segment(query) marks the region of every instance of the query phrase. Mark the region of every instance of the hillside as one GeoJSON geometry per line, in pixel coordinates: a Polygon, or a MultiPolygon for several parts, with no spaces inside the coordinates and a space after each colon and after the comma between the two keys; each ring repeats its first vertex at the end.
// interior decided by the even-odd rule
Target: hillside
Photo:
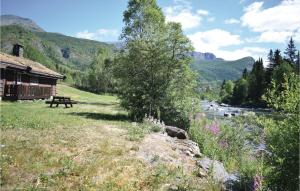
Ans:
{"type": "Polygon", "coordinates": [[[21,26],[26,29],[37,32],[44,32],[44,30],[40,27],[33,21],[27,18],[23,18],[18,16],[12,15],[1,15],[0,19],[1,21],[1,26],[12,25],[17,25],[21,26]]]}
{"type": "Polygon", "coordinates": [[[243,70],[246,68],[250,71],[255,60],[251,57],[246,57],[233,61],[227,61],[219,59],[211,60],[202,60],[194,59],[194,61],[191,66],[199,75],[199,81],[202,82],[210,82],[214,81],[221,82],[225,79],[226,80],[235,80],[239,78],[242,74],[243,70]]]}
{"type": "Polygon", "coordinates": [[[47,63],[58,64],[64,65],[74,69],[85,69],[92,61],[96,53],[102,48],[106,49],[113,50],[113,46],[105,43],[71,37],[56,33],[40,32],[35,32],[27,30],[22,27],[15,25],[11,25],[7,26],[1,26],[1,52],[11,53],[12,47],[14,43],[21,43],[24,47],[24,56],[34,60],[39,61],[43,63],[47,63]],[[40,56],[34,56],[33,54],[38,55],[40,56]]]}
{"type": "MultiPolygon", "coordinates": [[[[87,71],[95,56],[100,49],[105,49],[112,54],[116,48],[120,46],[120,43],[111,44],[90,40],[76,38],[56,33],[45,32],[32,20],[11,15],[3,15],[1,18],[1,51],[10,54],[12,50],[13,44],[18,43],[24,45],[24,57],[37,61],[56,71],[57,71],[67,76],[67,80],[71,83],[79,81],[82,82],[84,77],[84,71],[87,71]]],[[[203,83],[210,82],[220,82],[225,79],[235,80],[240,77],[244,68],[250,69],[255,61],[250,57],[243,58],[235,61],[226,61],[220,58],[218,58],[212,53],[191,52],[191,56],[195,59],[192,65],[192,69],[196,70],[199,74],[199,81],[203,83]]]]}

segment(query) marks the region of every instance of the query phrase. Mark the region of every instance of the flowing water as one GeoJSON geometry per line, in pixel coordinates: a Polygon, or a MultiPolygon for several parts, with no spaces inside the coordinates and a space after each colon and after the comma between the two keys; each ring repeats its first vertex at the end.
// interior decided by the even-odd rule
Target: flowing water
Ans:
{"type": "Polygon", "coordinates": [[[272,114],[271,110],[267,109],[257,108],[248,108],[236,107],[224,104],[217,104],[219,103],[212,101],[204,100],[200,102],[200,106],[202,110],[202,112],[206,114],[207,118],[212,119],[217,118],[232,117],[240,115],[247,115],[251,113],[255,113],[257,115],[272,115],[272,114]]]}

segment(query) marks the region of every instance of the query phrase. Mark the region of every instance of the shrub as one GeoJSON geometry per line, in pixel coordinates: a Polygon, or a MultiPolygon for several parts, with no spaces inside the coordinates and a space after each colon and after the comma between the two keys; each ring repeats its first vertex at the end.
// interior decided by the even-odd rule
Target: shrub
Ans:
{"type": "Polygon", "coordinates": [[[251,144],[253,140],[259,140],[260,134],[257,133],[261,127],[257,124],[257,118],[250,119],[243,117],[238,117],[230,121],[224,121],[222,124],[218,121],[210,121],[206,119],[201,120],[192,124],[189,130],[189,134],[192,140],[198,143],[201,151],[204,155],[208,156],[213,159],[221,161],[229,172],[238,172],[241,177],[241,185],[243,185],[243,188],[247,190],[252,190],[254,182],[255,184],[261,186],[260,182],[253,180],[258,180],[258,177],[261,177],[263,167],[261,162],[261,158],[253,155],[253,148],[251,144]],[[253,131],[249,131],[249,130],[245,128],[246,123],[254,123],[253,127],[253,131]]]}
{"type": "Polygon", "coordinates": [[[265,174],[266,182],[267,186],[273,190],[297,190],[299,185],[299,136],[300,130],[299,119],[299,115],[293,115],[288,117],[282,121],[275,121],[271,119],[265,119],[264,124],[265,124],[266,140],[267,149],[272,153],[269,157],[268,156],[266,162],[267,168],[265,174]]]}

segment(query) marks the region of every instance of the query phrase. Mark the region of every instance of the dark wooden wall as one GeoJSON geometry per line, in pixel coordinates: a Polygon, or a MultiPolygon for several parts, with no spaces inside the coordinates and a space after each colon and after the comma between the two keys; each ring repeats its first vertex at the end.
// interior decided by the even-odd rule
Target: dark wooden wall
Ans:
{"type": "Polygon", "coordinates": [[[26,73],[24,72],[26,71],[21,71],[9,69],[1,69],[0,93],[0,94],[3,98],[12,99],[44,99],[49,98],[54,95],[56,94],[56,85],[57,79],[50,78],[42,76],[33,75],[26,73]],[[17,76],[21,76],[21,81],[17,83],[17,76]],[[39,80],[35,83],[31,83],[33,78],[39,80]],[[1,82],[2,84],[2,96],[1,93],[1,82]]]}

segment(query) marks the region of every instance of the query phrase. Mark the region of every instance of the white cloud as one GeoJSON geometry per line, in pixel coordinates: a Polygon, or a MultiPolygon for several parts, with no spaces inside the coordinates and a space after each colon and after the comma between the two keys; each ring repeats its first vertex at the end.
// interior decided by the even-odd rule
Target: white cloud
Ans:
{"type": "Polygon", "coordinates": [[[240,4],[242,4],[246,2],[248,0],[240,0],[239,3],[240,4]]]}
{"type": "Polygon", "coordinates": [[[282,43],[286,41],[289,37],[293,36],[297,37],[294,39],[300,42],[298,38],[300,30],[300,17],[299,13],[300,7],[300,0],[284,0],[279,4],[273,7],[263,9],[264,2],[254,2],[244,9],[244,14],[241,18],[242,26],[249,27],[252,31],[261,33],[258,38],[258,42],[273,42],[282,43]]]}
{"type": "Polygon", "coordinates": [[[245,47],[233,50],[232,51],[226,50],[227,47],[233,45],[240,45],[244,43],[240,38],[240,36],[238,35],[231,34],[230,32],[220,29],[215,29],[206,31],[202,32],[198,32],[187,36],[189,37],[189,38],[192,42],[194,46],[196,51],[203,52],[210,52],[214,53],[217,57],[220,57],[226,60],[235,60],[244,57],[249,56],[254,57],[256,60],[260,57],[264,58],[267,54],[268,50],[260,47],[245,47]]]}
{"type": "Polygon", "coordinates": [[[171,22],[177,22],[181,23],[183,29],[189,29],[194,28],[200,26],[201,23],[204,17],[206,17],[210,13],[206,10],[204,10],[200,9],[195,12],[192,10],[192,6],[186,1],[182,1],[175,0],[173,6],[165,7],[163,10],[166,17],[166,21],[171,22]]]}
{"type": "Polygon", "coordinates": [[[261,34],[258,38],[258,42],[274,42],[279,43],[284,42],[289,38],[294,35],[293,34],[293,33],[289,31],[282,31],[276,32],[278,31],[270,31],[272,30],[268,31],[261,33],[261,34]]]}
{"type": "Polygon", "coordinates": [[[108,36],[106,35],[117,36],[118,34],[118,30],[110,29],[99,29],[98,28],[97,33],[101,35],[105,35],[108,36]]]}
{"type": "Polygon", "coordinates": [[[225,24],[237,24],[241,22],[239,20],[234,18],[230,18],[230,19],[225,20],[225,24]]]}
{"type": "Polygon", "coordinates": [[[210,13],[206,10],[199,9],[198,11],[197,9],[197,13],[200,15],[204,15],[205,16],[209,14],[210,13]]]}
{"type": "Polygon", "coordinates": [[[79,38],[90,39],[91,40],[95,39],[95,33],[91,33],[87,31],[89,30],[85,30],[77,33],[76,34],[75,36],[79,38]]]}
{"type": "Polygon", "coordinates": [[[199,32],[189,35],[188,36],[192,42],[194,46],[197,51],[202,51],[213,52],[221,47],[224,47],[232,45],[237,45],[242,43],[242,42],[239,35],[234,35],[227,31],[219,29],[214,29],[212,30],[205,31],[203,32],[199,32]]]}
{"type": "Polygon", "coordinates": [[[119,34],[118,30],[112,29],[98,29],[98,30],[94,32],[90,32],[87,30],[82,31],[75,34],[75,37],[87,39],[91,40],[108,41],[112,41],[117,40],[117,38],[119,34]]]}
{"type": "Polygon", "coordinates": [[[199,15],[193,14],[190,10],[186,9],[183,9],[178,12],[174,13],[168,12],[166,12],[166,20],[169,22],[177,22],[181,23],[183,29],[187,29],[194,28],[200,25],[201,21],[202,21],[202,17],[199,15]]]}
{"type": "Polygon", "coordinates": [[[244,47],[240,49],[231,50],[233,51],[224,50],[220,49],[215,51],[214,54],[218,57],[220,57],[226,60],[234,60],[249,56],[253,57],[254,59],[263,58],[264,60],[267,58],[265,58],[268,52],[268,50],[264,48],[258,47],[244,47]]]}

